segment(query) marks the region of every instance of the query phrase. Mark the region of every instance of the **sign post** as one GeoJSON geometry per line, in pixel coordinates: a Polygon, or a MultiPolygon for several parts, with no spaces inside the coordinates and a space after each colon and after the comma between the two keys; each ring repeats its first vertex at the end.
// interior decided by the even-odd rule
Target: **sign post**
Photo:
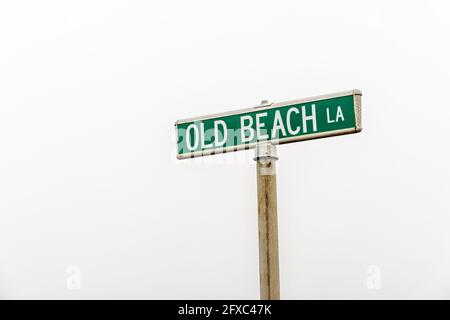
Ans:
{"type": "Polygon", "coordinates": [[[260,296],[262,300],[280,300],[277,210],[276,175],[276,162],[278,158],[275,145],[347,134],[357,133],[361,131],[361,91],[355,90],[348,91],[309,98],[277,103],[269,103],[265,101],[255,107],[190,119],[180,120],[175,123],[177,142],[177,159],[185,159],[255,148],[255,160],[257,164],[258,223],[259,229],[260,296]]]}
{"type": "Polygon", "coordinates": [[[258,144],[255,149],[255,157],[254,159],[257,163],[257,180],[258,214],[259,255],[260,275],[260,296],[261,300],[280,300],[279,269],[278,236],[277,209],[276,167],[277,158],[276,146],[269,142],[258,144]]]}

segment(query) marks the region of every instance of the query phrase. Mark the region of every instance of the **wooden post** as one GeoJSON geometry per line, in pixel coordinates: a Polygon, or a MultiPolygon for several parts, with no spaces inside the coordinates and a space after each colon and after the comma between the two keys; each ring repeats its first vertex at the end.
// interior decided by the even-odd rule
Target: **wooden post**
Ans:
{"type": "Polygon", "coordinates": [[[277,212],[276,173],[276,161],[278,158],[276,154],[276,147],[270,143],[261,143],[256,146],[255,157],[257,164],[257,182],[258,204],[259,245],[260,281],[260,296],[261,300],[280,300],[279,270],[278,235],[277,212]]]}

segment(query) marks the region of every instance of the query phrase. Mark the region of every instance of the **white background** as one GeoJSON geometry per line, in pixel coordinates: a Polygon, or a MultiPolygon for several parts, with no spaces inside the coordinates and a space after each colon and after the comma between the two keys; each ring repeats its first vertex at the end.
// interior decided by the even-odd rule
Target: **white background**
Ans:
{"type": "Polygon", "coordinates": [[[195,160],[175,160],[174,120],[253,106],[263,98],[276,102],[358,88],[363,92],[363,132],[359,134],[279,146],[278,183],[280,262],[282,299],[324,298],[450,298],[450,173],[449,86],[450,78],[449,3],[439,1],[76,1],[3,1],[0,5],[0,298],[46,298],[255,299],[259,298],[256,179],[252,150],[195,160]],[[371,265],[380,271],[381,286],[374,288],[369,285],[371,265]],[[72,265],[79,271],[79,289],[69,286],[72,265]]]}

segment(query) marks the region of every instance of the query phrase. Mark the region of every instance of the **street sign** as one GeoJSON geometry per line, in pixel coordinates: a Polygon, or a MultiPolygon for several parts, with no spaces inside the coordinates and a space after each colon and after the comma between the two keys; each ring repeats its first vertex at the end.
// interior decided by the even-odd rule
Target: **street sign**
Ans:
{"type": "Polygon", "coordinates": [[[258,225],[260,280],[260,299],[265,300],[280,300],[279,265],[278,232],[277,217],[276,164],[277,159],[276,144],[280,144],[353,133],[361,132],[361,91],[355,90],[278,103],[268,103],[264,101],[258,106],[250,108],[202,117],[180,120],[175,123],[177,142],[177,159],[185,159],[246,149],[255,148],[255,160],[257,164],[258,225]]]}
{"type": "Polygon", "coordinates": [[[361,93],[358,89],[349,91],[290,101],[263,105],[229,112],[182,120],[175,122],[177,141],[177,159],[183,159],[254,148],[259,142],[268,141],[274,144],[281,144],[345,134],[361,132],[361,93]]]}

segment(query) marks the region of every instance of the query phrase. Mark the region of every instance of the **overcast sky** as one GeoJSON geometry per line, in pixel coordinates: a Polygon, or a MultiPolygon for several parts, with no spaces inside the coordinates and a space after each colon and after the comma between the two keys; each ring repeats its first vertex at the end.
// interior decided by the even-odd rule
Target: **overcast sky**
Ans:
{"type": "Polygon", "coordinates": [[[362,90],[363,132],[357,134],[278,146],[278,197],[281,297],[286,299],[339,298],[450,298],[450,131],[449,126],[450,26],[448,1],[210,1],[3,1],[0,5],[0,298],[26,298],[259,299],[256,175],[253,150],[193,160],[176,160],[174,120],[254,106],[264,99],[276,102],[354,89],[362,90]]]}

